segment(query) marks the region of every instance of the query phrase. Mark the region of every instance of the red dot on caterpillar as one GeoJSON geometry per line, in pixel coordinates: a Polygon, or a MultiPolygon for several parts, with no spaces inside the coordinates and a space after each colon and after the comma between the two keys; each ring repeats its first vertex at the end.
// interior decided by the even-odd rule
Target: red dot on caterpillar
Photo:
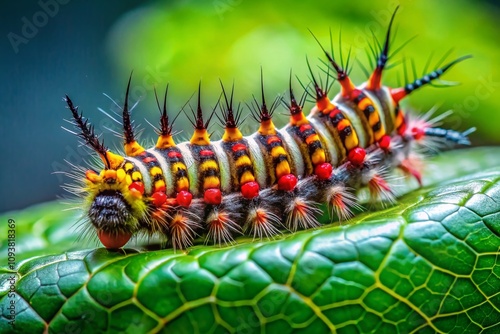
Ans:
{"type": "Polygon", "coordinates": [[[156,158],[152,157],[145,157],[143,160],[144,163],[150,163],[156,161],[156,158]]]}
{"type": "Polygon", "coordinates": [[[98,231],[98,236],[101,242],[106,248],[111,249],[118,249],[124,246],[130,239],[132,235],[129,233],[109,233],[102,230],[98,231]]]}
{"type": "Polygon", "coordinates": [[[299,129],[301,132],[305,132],[304,131],[312,129],[311,125],[309,124],[303,124],[305,125],[301,125],[299,129]]]}
{"type": "Polygon", "coordinates": [[[348,159],[352,164],[356,166],[360,166],[363,163],[366,156],[366,152],[363,148],[357,147],[349,151],[348,155],[348,159]]]}
{"type": "Polygon", "coordinates": [[[166,189],[165,185],[162,185],[158,187],[155,187],[155,192],[165,192],[166,190],[166,189]]]}
{"type": "Polygon", "coordinates": [[[294,189],[298,181],[296,176],[292,174],[288,174],[279,178],[278,183],[278,189],[286,191],[290,191],[294,189]]]}
{"type": "Polygon", "coordinates": [[[168,153],[168,157],[173,158],[180,158],[182,157],[180,153],[175,151],[171,151],[168,153]]]}
{"type": "Polygon", "coordinates": [[[244,144],[238,143],[239,144],[235,144],[232,148],[233,151],[236,152],[240,150],[245,150],[247,148],[244,144]]]}
{"type": "Polygon", "coordinates": [[[390,136],[386,135],[384,135],[379,141],[379,147],[384,150],[388,150],[390,146],[391,140],[390,136]]]}
{"type": "Polygon", "coordinates": [[[178,205],[185,207],[189,207],[189,206],[191,203],[193,195],[188,191],[183,190],[179,192],[178,193],[176,197],[176,198],[178,205]]]}
{"type": "Polygon", "coordinates": [[[411,131],[413,136],[415,140],[419,140],[425,135],[425,131],[421,128],[414,127],[411,131]]]}
{"type": "Polygon", "coordinates": [[[201,156],[207,156],[205,157],[212,156],[213,156],[214,153],[212,151],[208,150],[201,150],[200,153],[201,156]]]}
{"type": "Polygon", "coordinates": [[[144,194],[144,184],[141,182],[139,182],[135,181],[130,184],[128,188],[129,188],[130,191],[132,191],[134,190],[141,194],[141,195],[144,194]]]}
{"type": "Polygon", "coordinates": [[[245,197],[247,199],[251,199],[259,195],[259,192],[260,188],[257,182],[253,181],[251,181],[246,183],[241,186],[241,192],[244,198],[245,197]]]}
{"type": "Polygon", "coordinates": [[[205,203],[213,205],[217,205],[221,203],[222,201],[222,194],[220,190],[221,189],[211,188],[204,191],[204,199],[205,203]]]}
{"type": "Polygon", "coordinates": [[[317,177],[323,180],[329,179],[331,175],[333,170],[333,166],[329,163],[324,163],[317,165],[315,168],[315,175],[319,176],[317,177]]]}
{"type": "Polygon", "coordinates": [[[167,200],[167,196],[164,192],[160,191],[156,191],[151,195],[151,199],[154,206],[159,207],[163,205],[166,201],[167,200]]]}
{"type": "Polygon", "coordinates": [[[275,142],[281,142],[281,139],[277,136],[270,136],[267,141],[267,142],[269,145],[275,142]]]}

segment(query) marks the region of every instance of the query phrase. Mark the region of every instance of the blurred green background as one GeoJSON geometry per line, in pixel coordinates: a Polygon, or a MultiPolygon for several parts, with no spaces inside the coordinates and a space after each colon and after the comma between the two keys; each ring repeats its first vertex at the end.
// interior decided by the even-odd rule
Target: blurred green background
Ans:
{"type": "MultiPolygon", "coordinates": [[[[132,113],[146,147],[155,140],[154,131],[146,121],[157,124],[159,114],[154,101],[153,86],[160,91],[170,82],[168,106],[172,114],[176,113],[195,91],[201,78],[203,104],[207,113],[215,104],[220,93],[219,78],[228,86],[234,81],[237,101],[249,102],[253,94],[259,94],[259,71],[262,66],[268,100],[286,90],[290,68],[303,82],[307,82],[306,54],[318,75],[321,53],[308,28],[327,46],[331,27],[335,48],[338,52],[338,33],[342,30],[342,49],[345,57],[351,48],[354,59],[369,68],[365,52],[374,35],[382,41],[394,7],[401,5],[395,21],[396,34],[393,50],[415,36],[391,61],[397,65],[385,74],[384,83],[395,87],[403,72],[402,59],[414,60],[419,75],[431,55],[431,67],[449,50],[448,60],[470,53],[473,58],[453,68],[443,79],[461,84],[450,88],[427,87],[415,92],[404,104],[423,113],[436,105],[441,113],[452,108],[456,112],[447,119],[446,126],[460,130],[474,126],[478,128],[471,138],[474,145],[499,144],[500,105],[497,97],[500,92],[500,29],[498,25],[500,6],[497,1],[410,1],[273,1],[226,0],[190,1],[120,1],[43,0],[37,1],[10,2],[3,5],[0,26],[3,36],[0,57],[1,74],[0,91],[1,100],[0,131],[3,141],[0,147],[2,160],[0,212],[55,198],[64,193],[59,186],[70,180],[57,173],[70,170],[65,160],[79,166],[89,159],[88,152],[79,145],[76,137],[61,129],[69,115],[61,98],[67,93],[92,122],[109,147],[120,147],[121,140],[113,136],[108,129],[119,130],[119,126],[97,110],[98,106],[108,112],[119,110],[105,94],[122,104],[127,78],[133,70],[131,102],[141,101],[132,113]]],[[[175,129],[182,130],[179,141],[191,134],[185,115],[180,115],[175,129]]],[[[352,61],[352,76],[355,83],[362,83],[367,78],[356,61],[352,61]]],[[[249,120],[244,126],[247,134],[257,127],[249,120]]],[[[218,127],[214,121],[211,129],[217,137],[218,127]]],[[[330,95],[338,93],[338,85],[334,85],[330,95]]],[[[277,123],[284,124],[287,117],[281,116],[277,123]]],[[[295,81],[295,88],[300,92],[300,85],[295,81]]]]}

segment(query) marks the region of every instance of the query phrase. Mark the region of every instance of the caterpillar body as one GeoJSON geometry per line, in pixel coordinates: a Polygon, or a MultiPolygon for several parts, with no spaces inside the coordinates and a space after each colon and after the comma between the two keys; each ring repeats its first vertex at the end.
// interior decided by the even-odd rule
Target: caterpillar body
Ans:
{"type": "Polygon", "coordinates": [[[469,144],[468,135],[471,131],[459,132],[434,127],[434,122],[425,117],[415,118],[404,114],[398,102],[413,91],[439,78],[454,65],[469,56],[461,57],[400,88],[384,87],[381,82],[383,71],[389,59],[390,33],[396,10],[391,19],[383,45],[379,47],[376,66],[367,82],[357,87],[352,83],[345,68],[334,60],[333,53],[322,48],[334,77],[340,84],[341,90],[332,100],[328,96],[328,83],[322,88],[310,70],[311,83],[299,99],[295,98],[290,75],[289,100],[281,99],[290,113],[290,123],[280,130],[275,127],[271,118],[279,99],[268,106],[265,99],[262,75],[260,101],[254,98],[250,106],[253,117],[260,123],[258,132],[244,137],[237,126],[243,111],[233,103],[234,86],[229,95],[222,84],[222,94],[217,104],[218,116],[226,125],[221,140],[212,141],[206,129],[214,111],[206,122],[201,107],[201,83],[198,92],[198,103],[192,119],[194,132],[190,141],[176,144],[173,138],[173,127],[166,108],[167,88],[161,112],[158,141],[153,148],[145,149],[135,139],[128,106],[129,80],[123,109],[124,155],[113,153],[96,136],[93,128],[78,110],[69,97],[65,97],[80,138],[99,155],[104,165],[102,171],[86,170],[80,191],[85,199],[83,211],[84,224],[95,231],[106,248],[121,248],[132,236],[142,233],[162,236],[173,248],[183,249],[192,245],[195,238],[200,235],[217,244],[231,243],[239,233],[261,238],[274,236],[284,228],[293,231],[318,226],[319,206],[325,203],[340,220],[350,219],[354,208],[359,206],[355,191],[362,187],[368,187],[371,197],[376,200],[393,200],[393,191],[387,180],[387,172],[399,168],[420,182],[417,148],[426,141],[437,140],[459,144],[469,144]],[[302,108],[307,94],[315,99],[316,104],[306,117],[302,108]]]}

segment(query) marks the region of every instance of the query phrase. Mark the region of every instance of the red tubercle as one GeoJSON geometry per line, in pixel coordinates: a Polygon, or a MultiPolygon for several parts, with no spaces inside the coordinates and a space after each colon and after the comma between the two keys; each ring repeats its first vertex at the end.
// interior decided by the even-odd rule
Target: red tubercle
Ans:
{"type": "Polygon", "coordinates": [[[254,181],[251,181],[241,185],[241,192],[243,197],[247,199],[253,199],[253,198],[258,196],[259,195],[260,187],[258,183],[254,181]]]}
{"type": "Polygon", "coordinates": [[[143,160],[144,163],[147,164],[151,162],[157,161],[157,159],[153,157],[145,157],[143,160]]]}
{"type": "Polygon", "coordinates": [[[348,154],[348,159],[353,165],[358,166],[362,165],[364,161],[366,156],[366,152],[363,148],[357,147],[352,149],[351,149],[348,154]]]}
{"type": "Polygon", "coordinates": [[[353,89],[349,96],[349,99],[352,100],[356,99],[362,92],[362,91],[358,89],[354,89],[354,91],[353,89]]]}
{"type": "Polygon", "coordinates": [[[407,94],[404,88],[402,87],[400,88],[392,89],[391,88],[390,93],[395,103],[397,103],[403,99],[407,94]]]}
{"type": "Polygon", "coordinates": [[[298,181],[297,177],[295,175],[291,174],[287,174],[282,176],[281,176],[278,181],[278,189],[286,191],[290,191],[294,189],[298,181]]]}
{"type": "Polygon", "coordinates": [[[388,135],[384,135],[379,141],[378,143],[380,148],[384,150],[388,150],[390,147],[391,141],[391,137],[388,135]]]}
{"type": "Polygon", "coordinates": [[[204,192],[204,199],[205,203],[213,205],[217,205],[221,203],[222,201],[222,194],[220,189],[214,188],[209,188],[211,189],[206,189],[204,192]]]}
{"type": "Polygon", "coordinates": [[[305,132],[307,130],[313,129],[312,128],[310,124],[304,124],[302,125],[301,125],[299,129],[301,133],[302,132],[305,132]]]}
{"type": "Polygon", "coordinates": [[[162,185],[158,187],[155,187],[154,191],[157,192],[166,192],[166,188],[165,185],[162,185]]]}
{"type": "Polygon", "coordinates": [[[333,170],[333,166],[329,163],[325,163],[327,162],[315,166],[314,172],[316,176],[320,179],[325,180],[329,179],[331,175],[333,170]]]}
{"type": "Polygon", "coordinates": [[[184,190],[177,192],[176,198],[178,205],[185,207],[189,207],[191,203],[193,196],[189,191],[184,190]]]}
{"type": "Polygon", "coordinates": [[[171,151],[168,153],[168,157],[171,158],[181,158],[182,156],[179,152],[175,151],[171,151]]]}
{"type": "Polygon", "coordinates": [[[151,200],[154,206],[159,207],[161,207],[167,200],[167,194],[166,196],[165,192],[159,191],[155,191],[151,196],[151,200]]]}
{"type": "Polygon", "coordinates": [[[424,129],[415,127],[411,129],[411,132],[415,140],[419,140],[423,138],[425,134],[425,133],[424,129]]]}
{"type": "Polygon", "coordinates": [[[398,135],[403,136],[405,135],[407,128],[407,127],[406,123],[402,123],[404,124],[401,124],[399,128],[397,130],[398,135]]]}
{"type": "Polygon", "coordinates": [[[267,144],[269,145],[273,143],[274,142],[281,142],[281,140],[278,136],[272,135],[274,136],[269,136],[267,140],[267,144]]]}
{"type": "Polygon", "coordinates": [[[128,188],[130,190],[135,190],[139,192],[142,196],[144,193],[144,184],[141,182],[135,181],[130,184],[128,188]]]}
{"type": "Polygon", "coordinates": [[[246,145],[245,145],[241,143],[238,143],[232,146],[232,151],[235,152],[242,150],[246,150],[247,149],[246,145]]]}
{"type": "Polygon", "coordinates": [[[209,157],[207,156],[212,156],[215,154],[212,151],[208,150],[201,150],[200,152],[200,156],[209,157]]]}

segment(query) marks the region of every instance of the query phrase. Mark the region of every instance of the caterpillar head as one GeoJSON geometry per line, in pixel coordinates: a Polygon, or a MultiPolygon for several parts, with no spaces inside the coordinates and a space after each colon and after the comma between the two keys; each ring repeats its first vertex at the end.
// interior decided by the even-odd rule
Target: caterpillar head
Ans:
{"type": "Polygon", "coordinates": [[[124,167],[134,168],[131,162],[124,162],[122,157],[113,154],[108,151],[106,156],[113,159],[112,161],[119,164],[113,168],[105,168],[99,173],[89,169],[86,173],[85,184],[85,189],[87,193],[87,216],[91,224],[95,227],[98,236],[103,245],[108,248],[120,248],[140,229],[141,223],[144,219],[148,207],[143,197],[144,193],[144,185],[138,172],[134,175],[131,173],[127,174],[124,167]],[[131,180],[134,176],[138,180],[131,180]]]}

